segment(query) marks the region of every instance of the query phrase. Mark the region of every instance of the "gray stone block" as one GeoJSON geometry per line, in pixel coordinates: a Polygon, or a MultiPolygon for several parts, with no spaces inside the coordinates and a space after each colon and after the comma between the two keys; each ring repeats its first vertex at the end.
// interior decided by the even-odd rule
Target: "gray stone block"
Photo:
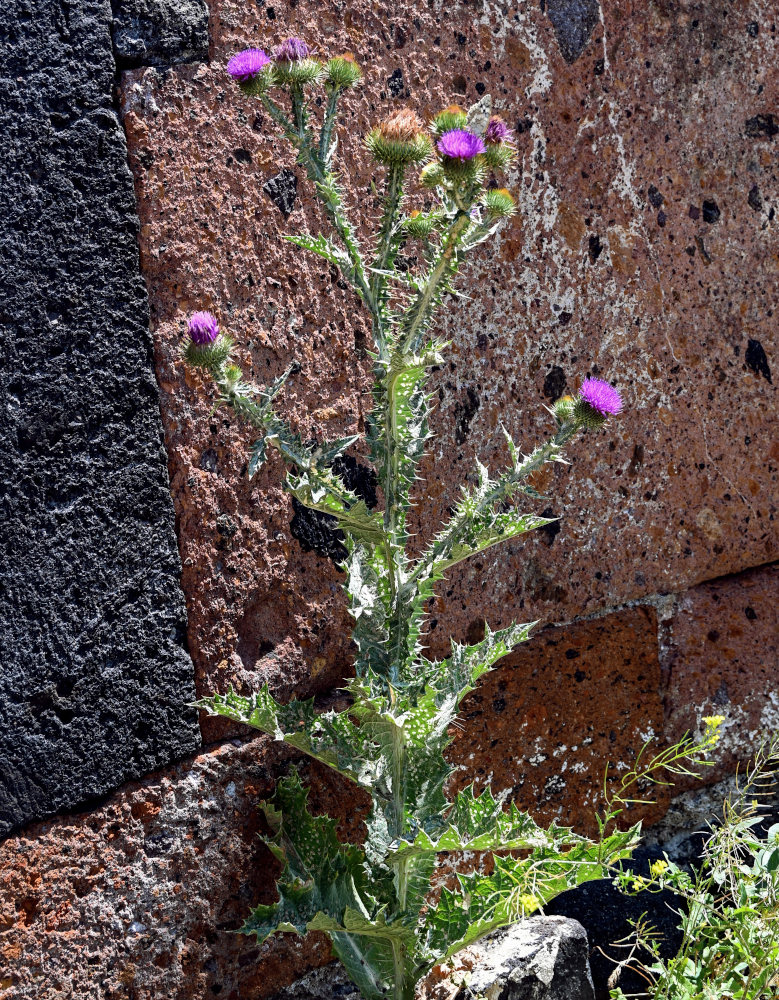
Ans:
{"type": "Polygon", "coordinates": [[[205,0],[113,0],[114,18],[112,28],[117,65],[122,69],[144,65],[159,66],[208,60],[208,10],[205,0]]]}
{"type": "Polygon", "coordinates": [[[587,935],[583,927],[574,920],[562,917],[537,917],[518,923],[491,935],[476,945],[477,964],[471,974],[469,983],[457,995],[457,1000],[467,1000],[475,996],[482,996],[489,1000],[594,1000],[594,988],[589,968],[587,935]]]}
{"type": "Polygon", "coordinates": [[[196,713],[186,705],[194,698],[193,668],[185,648],[186,620],[149,330],[146,292],[139,270],[136,205],[123,132],[112,104],[115,68],[111,45],[109,0],[7,0],[0,26],[0,133],[3,137],[0,183],[0,392],[4,411],[0,450],[0,592],[2,604],[0,639],[0,836],[31,820],[86,803],[121,784],[198,750],[200,743],[196,713]]]}
{"type": "MultiPolygon", "coordinates": [[[[468,949],[468,964],[474,963],[470,973],[453,975],[451,984],[437,984],[434,991],[436,997],[448,996],[452,1000],[472,1000],[478,996],[489,1000],[594,1000],[594,990],[588,962],[588,941],[584,928],[574,920],[556,916],[531,918],[494,933],[468,949]],[[455,985],[464,978],[468,985],[455,985]]],[[[271,1000],[359,1000],[360,994],[339,962],[313,971],[277,995],[271,1000]]],[[[417,994],[424,997],[429,993],[424,984],[417,994]]]]}

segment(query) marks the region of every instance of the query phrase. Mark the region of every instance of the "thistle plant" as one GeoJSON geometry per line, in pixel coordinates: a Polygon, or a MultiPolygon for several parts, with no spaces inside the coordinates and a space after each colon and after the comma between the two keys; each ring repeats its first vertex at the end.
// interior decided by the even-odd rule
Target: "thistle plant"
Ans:
{"type": "Polygon", "coordinates": [[[424,649],[425,609],[437,582],[457,563],[551,521],[516,505],[541,500],[529,480],[546,462],[563,462],[563,448],[579,431],[598,428],[622,406],[618,391],[596,378],[586,378],[576,396],[560,399],[549,411],[553,429],[548,439],[525,455],[505,430],[507,465],[493,474],[480,462],[444,524],[415,559],[409,554],[407,517],[430,431],[428,376],[443,360],[448,345],[435,331],[433,319],[471,251],[493,235],[516,208],[510,193],[493,182],[516,158],[511,133],[486,97],[468,111],[452,106],[435,115],[427,128],[410,108],[397,111],[368,132],[364,143],[383,181],[382,209],[370,247],[362,247],[346,208],[334,166],[339,100],[360,81],[360,71],[350,54],[320,61],[301,39],[286,39],[269,55],[256,48],[236,54],[227,69],[243,93],[257,98],[297,155],[328,217],[332,233],[287,235],[288,241],[334,265],[360,298],[372,324],[373,407],[367,422],[367,450],[380,486],[384,509],[371,509],[339,474],[337,459],[358,442],[358,434],[331,441],[305,441],[275,409],[277,397],[300,367],[293,364],[269,386],[248,384],[232,357],[234,343],[208,312],[192,315],[184,351],[187,361],[212,376],[219,400],[258,432],[249,454],[248,475],[253,477],[274,448],[287,465],[286,488],[302,505],[330,516],[344,538],[343,570],[356,650],[353,678],[345,684],[347,708],[317,713],[312,700],[278,703],[267,686],[247,697],[232,690],[198,702],[208,712],[249,725],[338,771],[371,797],[364,845],[339,843],[334,819],[309,814],[305,789],[296,771],[279,781],[274,797],[262,807],[271,830],[266,843],[282,864],[277,903],[257,906],[242,929],[262,941],[275,932],[324,931],[366,1000],[411,1000],[416,984],[432,967],[488,932],[531,912],[571,885],[601,876],[606,866],[628,854],[639,833],[606,822],[596,842],[554,824],[545,828],[491,790],[470,786],[448,799],[445,787],[453,769],[444,756],[459,704],[496,662],[529,637],[532,623],[490,631],[475,645],[453,644],[449,657],[431,660],[424,649]],[[431,881],[442,853],[491,852],[492,864],[431,893],[431,881]],[[419,267],[409,269],[399,256],[407,242],[417,246],[419,267]],[[312,121],[313,92],[325,90],[319,123],[312,121]],[[415,183],[419,208],[410,208],[415,183]]]}

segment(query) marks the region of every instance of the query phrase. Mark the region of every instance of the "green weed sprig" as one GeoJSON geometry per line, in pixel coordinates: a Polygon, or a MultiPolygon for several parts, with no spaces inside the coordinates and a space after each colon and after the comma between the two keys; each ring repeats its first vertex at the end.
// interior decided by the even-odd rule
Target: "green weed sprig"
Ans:
{"type": "MultiPolygon", "coordinates": [[[[648,877],[624,869],[616,879],[623,890],[632,893],[672,890],[678,898],[682,945],[672,959],[661,959],[658,937],[645,920],[636,925],[632,953],[621,965],[629,965],[646,976],[648,996],[655,1000],[773,1000],[779,996],[779,824],[773,824],[762,837],[757,830],[763,820],[761,800],[776,789],[779,776],[779,735],[762,744],[752,763],[723,804],[722,821],[711,828],[699,864],[691,870],[666,858],[651,863],[648,877]],[[639,945],[655,958],[651,965],[639,960],[636,953],[639,945]]],[[[723,718],[717,716],[706,719],[707,731],[715,734],[723,718]]],[[[617,986],[619,969],[614,972],[613,1000],[628,1000],[617,986]]]]}

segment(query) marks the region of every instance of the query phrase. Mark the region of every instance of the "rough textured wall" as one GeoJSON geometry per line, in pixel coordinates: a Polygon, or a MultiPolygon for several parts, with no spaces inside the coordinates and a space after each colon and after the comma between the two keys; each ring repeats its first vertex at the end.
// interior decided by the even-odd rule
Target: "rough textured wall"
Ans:
{"type": "MultiPolygon", "coordinates": [[[[341,140],[351,204],[376,208],[360,139],[372,122],[408,101],[425,113],[490,92],[517,132],[521,164],[509,184],[520,196],[521,214],[467,274],[445,327],[453,340],[452,363],[437,374],[436,445],[426,471],[431,500],[416,510],[421,538],[430,532],[478,456],[493,466],[505,459],[497,432],[499,419],[528,446],[550,427],[542,407],[591,372],[616,381],[626,395],[626,415],[577,443],[571,468],[549,469],[543,483],[560,526],[497,550],[438,589],[430,639],[439,652],[450,635],[477,639],[483,627],[539,617],[553,624],[470,695],[451,757],[479,780],[510,785],[518,802],[543,817],[588,824],[605,761],[623,769],[651,733],[674,737],[712,711],[727,715],[718,777],[747,755],[763,730],[776,729],[779,692],[775,499],[778,452],[774,436],[777,272],[777,2],[562,1],[516,4],[489,2],[370,4],[337,0],[257,5],[211,0],[209,62],[165,69],[137,68],[121,76],[121,103],[140,214],[141,269],[147,282],[198,692],[269,680],[278,693],[329,692],[349,670],[348,619],[332,560],[307,547],[332,548],[279,489],[281,469],[274,463],[250,484],[245,477],[247,435],[212,404],[199,378],[185,373],[177,355],[186,315],[197,306],[214,310],[241,344],[242,359],[261,381],[280,373],[294,354],[303,364],[283,404],[304,435],[361,430],[368,384],[367,331],[355,301],[325,268],[283,244],[283,235],[322,220],[288,153],[273,144],[259,104],[240,97],[223,72],[235,48],[301,34],[327,52],[351,50],[366,67],[366,86],[348,102],[341,140]]],[[[0,846],[2,986],[13,1000],[70,997],[264,997],[327,954],[320,941],[283,940],[263,947],[230,934],[252,902],[271,898],[272,861],[254,839],[253,807],[289,759],[267,743],[207,723],[203,735],[224,745],[127,786],[92,811],[30,826],[0,846]]],[[[310,769],[318,807],[352,811],[341,787],[310,769]]],[[[151,10],[146,0],[121,0],[123,10],[151,10]]]]}
{"type": "Polygon", "coordinates": [[[114,66],[110,32],[110,6],[101,0],[84,0],[76,5],[43,2],[6,4],[0,33],[0,82],[4,155],[0,191],[2,282],[0,312],[4,429],[0,449],[3,622],[0,643],[0,835],[29,820],[80,804],[198,749],[200,741],[192,709],[192,664],[185,649],[186,619],[160,419],[158,390],[152,367],[146,292],[138,268],[136,208],[123,131],[113,105],[114,66]]]}
{"type": "Polygon", "coordinates": [[[284,233],[322,224],[304,179],[284,205],[277,195],[292,158],[274,139],[258,102],[238,94],[223,73],[226,54],[249,42],[272,42],[289,30],[312,39],[323,52],[354,51],[366,66],[366,86],[347,101],[340,145],[350,202],[369,217],[376,206],[360,141],[370,123],[408,101],[426,114],[453,100],[468,103],[487,91],[516,128],[521,166],[510,180],[522,209],[494,247],[484,248],[461,285],[471,300],[453,303],[445,329],[453,340],[450,363],[433,380],[439,397],[433,454],[424,468],[428,498],[414,513],[421,540],[429,536],[479,457],[493,467],[506,459],[497,421],[528,445],[550,430],[543,407],[592,371],[618,381],[626,396],[626,415],[576,444],[571,468],[547,469],[541,485],[551,494],[550,511],[564,515],[558,529],[494,549],[438,588],[430,640],[436,652],[481,627],[532,618],[562,622],[769,562],[776,556],[775,495],[779,452],[770,432],[775,389],[770,375],[777,282],[774,213],[777,183],[772,111],[776,98],[776,39],[768,6],[721,4],[606,4],[590,18],[589,5],[465,3],[417,5],[401,13],[390,5],[341,4],[252,7],[224,2],[212,7],[212,63],[161,74],[151,68],[124,74],[121,98],[139,201],[142,261],[147,276],[190,615],[190,639],[200,691],[269,679],[281,692],[325,690],[349,669],[348,624],[336,568],[296,542],[290,502],[279,487],[280,467],[274,461],[250,484],[243,475],[247,434],[222,413],[207,416],[211,401],[198,375],[184,374],[177,357],[184,316],[197,305],[213,309],[239,341],[242,361],[261,380],[276,376],[294,355],[303,365],[283,404],[304,436],[347,434],[362,429],[369,384],[365,326],[354,299],[322,264],[283,243],[284,233]]]}

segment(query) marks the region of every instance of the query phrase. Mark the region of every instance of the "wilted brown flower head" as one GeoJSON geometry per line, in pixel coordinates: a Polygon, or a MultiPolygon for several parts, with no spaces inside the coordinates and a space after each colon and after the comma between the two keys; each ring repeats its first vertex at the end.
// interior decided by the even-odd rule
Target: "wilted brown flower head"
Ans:
{"type": "Polygon", "coordinates": [[[391,115],[377,126],[378,131],[384,139],[396,142],[412,142],[423,130],[423,123],[417,114],[409,109],[400,109],[391,115]]]}

